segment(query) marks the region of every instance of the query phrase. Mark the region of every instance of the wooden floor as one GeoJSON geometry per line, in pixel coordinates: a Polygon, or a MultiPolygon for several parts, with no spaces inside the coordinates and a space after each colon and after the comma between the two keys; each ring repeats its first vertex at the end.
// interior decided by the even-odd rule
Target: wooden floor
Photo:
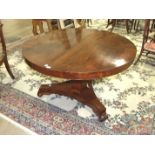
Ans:
{"type": "MultiPolygon", "coordinates": [[[[3,19],[2,21],[3,25],[3,29],[6,42],[6,43],[10,43],[10,44],[24,37],[32,34],[32,27],[31,20],[27,20],[19,19],[21,20],[13,19],[5,20],[3,19]]],[[[5,116],[0,113],[0,135],[25,135],[34,134],[34,133],[27,129],[15,122],[5,116]]]]}

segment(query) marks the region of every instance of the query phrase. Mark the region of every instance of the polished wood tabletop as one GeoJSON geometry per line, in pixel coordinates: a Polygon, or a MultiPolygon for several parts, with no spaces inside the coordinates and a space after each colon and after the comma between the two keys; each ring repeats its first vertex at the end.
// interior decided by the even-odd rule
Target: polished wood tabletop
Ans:
{"type": "Polygon", "coordinates": [[[27,41],[23,45],[23,55],[27,63],[34,69],[44,74],[57,77],[65,78],[70,80],[62,83],[50,84],[42,84],[38,91],[38,96],[54,94],[64,95],[73,98],[86,105],[90,107],[98,117],[99,121],[103,121],[107,119],[106,109],[104,105],[98,98],[94,92],[92,82],[95,79],[108,76],[119,73],[129,67],[132,63],[136,55],[136,47],[132,42],[125,38],[119,35],[110,32],[85,29],[67,29],[63,30],[57,30],[53,31],[33,37],[27,41]]]}
{"type": "Polygon", "coordinates": [[[136,53],[136,48],[134,44],[128,39],[117,34],[106,31],[102,31],[87,29],[67,29],[63,30],[55,30],[51,32],[42,34],[37,36],[34,36],[23,44],[23,55],[29,65],[36,70],[44,74],[52,76],[75,80],[86,80],[95,79],[116,74],[124,70],[129,67],[132,63],[135,57],[136,53]]]}

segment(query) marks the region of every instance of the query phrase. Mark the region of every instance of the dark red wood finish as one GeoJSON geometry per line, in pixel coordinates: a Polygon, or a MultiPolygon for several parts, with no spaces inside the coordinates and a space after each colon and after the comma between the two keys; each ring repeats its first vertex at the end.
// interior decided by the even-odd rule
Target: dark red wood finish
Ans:
{"type": "Polygon", "coordinates": [[[35,69],[44,74],[58,77],[76,80],[78,79],[81,80],[87,79],[86,80],[99,78],[111,75],[116,74],[124,70],[130,66],[134,59],[136,54],[136,48],[132,42],[127,39],[116,34],[105,31],[90,30],[84,29],[69,29],[65,30],[53,31],[50,33],[43,34],[34,37],[23,44],[23,53],[24,57],[31,66],[35,69]]]}
{"type": "Polygon", "coordinates": [[[106,113],[106,109],[96,96],[93,90],[92,83],[92,81],[86,81],[88,80],[82,81],[83,80],[74,81],[76,80],[71,80],[66,82],[60,83],[59,83],[51,85],[41,85],[41,86],[38,92],[38,96],[42,96],[42,95],[46,94],[46,95],[54,93],[55,94],[63,95],[76,99],[82,103],[92,108],[94,112],[98,115],[99,121],[103,121],[107,119],[108,117],[106,113]]]}
{"type": "Polygon", "coordinates": [[[92,80],[116,74],[124,70],[130,66],[134,60],[136,53],[136,47],[132,42],[125,38],[116,34],[110,32],[84,29],[67,29],[65,30],[56,30],[49,33],[42,34],[38,36],[34,36],[23,44],[23,55],[27,63],[34,69],[44,74],[52,76],[59,77],[72,80],[72,82],[66,83],[64,88],[60,87],[59,83],[57,89],[53,86],[44,86],[43,84],[38,92],[39,96],[46,94],[55,93],[72,97],[90,106],[93,110],[99,117],[100,121],[105,120],[107,117],[104,106],[99,101],[95,95],[92,88],[91,84],[92,80]],[[91,102],[88,98],[88,96],[93,99],[91,102]],[[79,92],[76,95],[72,92],[79,92]],[[81,95],[80,91],[81,92],[85,95],[81,95]],[[72,85],[67,87],[66,85],[72,85]],[[85,88],[89,85],[87,89],[85,88]]]}
{"type": "Polygon", "coordinates": [[[9,74],[12,79],[16,79],[15,78],[10,68],[10,66],[8,62],[7,55],[6,45],[3,33],[3,28],[2,30],[3,24],[1,22],[0,20],[0,39],[1,49],[0,50],[3,50],[1,51],[0,52],[0,64],[1,66],[3,62],[9,74]]]}

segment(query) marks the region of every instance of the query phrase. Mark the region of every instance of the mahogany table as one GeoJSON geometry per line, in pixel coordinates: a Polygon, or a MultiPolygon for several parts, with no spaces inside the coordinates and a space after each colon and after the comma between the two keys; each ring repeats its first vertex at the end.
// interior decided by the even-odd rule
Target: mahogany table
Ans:
{"type": "Polygon", "coordinates": [[[75,99],[92,108],[92,110],[95,112],[101,122],[107,119],[106,109],[103,103],[101,103],[94,93],[92,85],[92,81],[96,79],[116,74],[128,68],[132,63],[135,57],[136,53],[136,47],[132,42],[125,38],[119,35],[106,31],[101,31],[85,29],[68,29],[64,30],[55,30],[51,32],[35,36],[30,39],[23,44],[23,55],[27,63],[34,69],[43,74],[63,78],[70,80],[66,82],[48,85],[41,85],[38,91],[38,96],[47,95],[53,93],[70,97],[75,99]]]}

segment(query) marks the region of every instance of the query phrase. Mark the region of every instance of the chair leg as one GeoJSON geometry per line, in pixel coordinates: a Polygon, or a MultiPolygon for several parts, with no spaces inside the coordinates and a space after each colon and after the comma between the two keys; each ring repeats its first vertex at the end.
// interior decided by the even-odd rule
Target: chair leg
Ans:
{"type": "Polygon", "coordinates": [[[9,74],[12,79],[16,79],[15,78],[10,68],[7,58],[7,56],[5,56],[4,60],[4,64],[9,74]]]}
{"type": "Polygon", "coordinates": [[[117,20],[115,19],[110,19],[112,20],[108,19],[108,22],[106,27],[107,29],[109,25],[112,25],[111,32],[112,32],[116,24],[117,20]]]}
{"type": "Polygon", "coordinates": [[[111,32],[112,32],[116,24],[117,20],[115,19],[112,20],[112,25],[111,32]]]}
{"type": "Polygon", "coordinates": [[[108,19],[106,27],[107,28],[110,26],[108,25],[113,25],[114,19],[108,19]]]}
{"type": "Polygon", "coordinates": [[[92,25],[92,20],[90,19],[87,20],[88,24],[88,28],[90,25],[91,23],[92,25]]]}
{"type": "Polygon", "coordinates": [[[72,22],[74,29],[76,27],[73,19],[72,18],[72,22]]]}
{"type": "Polygon", "coordinates": [[[129,20],[125,20],[126,26],[126,30],[129,35],[129,20]]]}
{"type": "Polygon", "coordinates": [[[137,59],[134,63],[134,65],[136,65],[140,58],[144,50],[145,49],[141,49],[141,51],[137,59]]]}
{"type": "Polygon", "coordinates": [[[34,35],[38,35],[37,28],[38,27],[34,26],[33,27],[32,31],[34,35]]]}
{"type": "Polygon", "coordinates": [[[43,22],[41,20],[38,24],[40,33],[44,33],[43,22]]]}
{"type": "Polygon", "coordinates": [[[131,24],[130,33],[132,31],[135,20],[133,19],[132,18],[131,24]]]}
{"type": "Polygon", "coordinates": [[[152,20],[151,29],[150,27],[150,32],[152,32],[155,26],[155,20],[152,20]]]}
{"type": "Polygon", "coordinates": [[[38,35],[37,28],[36,20],[33,19],[32,22],[32,31],[34,35],[38,35]]]}
{"type": "Polygon", "coordinates": [[[106,27],[107,29],[110,23],[110,19],[108,19],[106,27]]]}
{"type": "Polygon", "coordinates": [[[39,28],[39,32],[42,33],[44,32],[43,24],[42,20],[37,19],[33,19],[32,21],[32,25],[33,27],[32,31],[34,35],[38,35],[40,33],[37,32],[37,28],[39,28]]]}
{"type": "Polygon", "coordinates": [[[128,34],[132,31],[132,29],[134,21],[132,18],[132,20],[126,19],[125,21],[126,25],[126,29],[128,34]],[[129,25],[130,25],[130,26],[129,27],[129,25]]]}
{"type": "Polygon", "coordinates": [[[48,30],[51,31],[52,30],[52,26],[51,21],[52,20],[48,19],[45,21],[47,22],[48,30]]]}

